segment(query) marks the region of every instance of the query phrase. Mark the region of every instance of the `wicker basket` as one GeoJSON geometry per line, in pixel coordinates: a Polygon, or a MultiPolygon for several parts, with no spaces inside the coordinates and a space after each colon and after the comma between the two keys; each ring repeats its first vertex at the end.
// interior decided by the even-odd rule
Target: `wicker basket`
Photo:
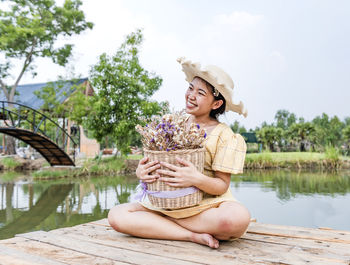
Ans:
{"type": "MultiPolygon", "coordinates": [[[[156,160],[160,161],[165,162],[179,166],[178,162],[176,161],[176,157],[189,161],[195,165],[199,172],[203,172],[204,164],[204,159],[205,151],[204,147],[199,149],[190,149],[171,151],[160,151],[144,150],[144,156],[149,158],[149,161],[153,161],[156,160]]],[[[148,194],[148,198],[153,206],[169,209],[176,209],[188,207],[196,205],[202,200],[203,196],[203,191],[198,190],[193,193],[185,196],[173,198],[161,198],[148,194]]],[[[152,183],[147,184],[147,190],[152,192],[153,191],[173,191],[183,189],[181,188],[172,187],[159,180],[158,180],[152,183]]],[[[162,167],[162,169],[169,170],[168,168],[162,167]]]]}

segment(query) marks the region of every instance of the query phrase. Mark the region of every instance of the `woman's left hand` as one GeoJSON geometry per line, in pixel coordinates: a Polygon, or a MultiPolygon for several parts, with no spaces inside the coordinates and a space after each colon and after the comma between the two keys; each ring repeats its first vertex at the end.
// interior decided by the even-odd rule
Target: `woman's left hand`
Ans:
{"type": "Polygon", "coordinates": [[[159,169],[155,171],[162,176],[158,179],[165,182],[170,186],[175,187],[186,187],[195,186],[196,182],[196,176],[200,173],[194,165],[190,162],[183,159],[181,159],[177,157],[176,159],[180,165],[183,165],[183,167],[177,166],[164,162],[160,162],[160,165],[170,169],[170,170],[159,169]]]}

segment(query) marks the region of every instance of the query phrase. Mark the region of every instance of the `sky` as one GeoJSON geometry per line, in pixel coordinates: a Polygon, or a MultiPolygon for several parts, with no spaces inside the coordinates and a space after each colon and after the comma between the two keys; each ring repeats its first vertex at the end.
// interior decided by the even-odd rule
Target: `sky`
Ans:
{"type": "Polygon", "coordinates": [[[204,66],[210,64],[219,66],[231,76],[235,84],[233,99],[235,103],[242,101],[248,111],[247,118],[231,112],[225,114],[221,121],[231,124],[236,120],[249,129],[260,125],[265,121],[271,124],[277,111],[283,108],[309,121],[324,112],[331,116],[337,115],[342,120],[350,115],[350,1],[297,0],[293,1],[271,0],[260,1],[242,0],[218,0],[214,1],[198,0],[83,0],[82,8],[88,21],[95,23],[94,28],[79,35],[60,40],[58,44],[74,43],[73,56],[70,65],[64,68],[54,65],[49,59],[37,59],[35,63],[38,74],[34,79],[29,73],[22,78],[21,84],[55,81],[58,75],[70,76],[73,68],[75,75],[88,76],[90,67],[97,63],[99,55],[106,53],[113,56],[127,35],[138,28],[143,28],[144,40],[140,53],[140,62],[144,68],[155,73],[164,79],[162,86],[152,99],[169,101],[171,109],[179,110],[185,107],[184,95],[188,85],[176,59],[183,56],[204,66]]]}

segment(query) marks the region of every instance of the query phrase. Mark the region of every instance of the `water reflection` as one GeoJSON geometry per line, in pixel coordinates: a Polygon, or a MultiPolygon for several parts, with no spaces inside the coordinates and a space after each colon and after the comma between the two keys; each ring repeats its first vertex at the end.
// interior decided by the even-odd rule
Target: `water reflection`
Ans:
{"type": "Polygon", "coordinates": [[[350,171],[336,172],[327,172],[287,171],[274,170],[270,171],[247,171],[241,176],[236,176],[232,178],[231,189],[236,198],[248,207],[252,215],[259,222],[265,223],[309,227],[327,227],[340,230],[350,230],[350,208],[348,207],[350,200],[350,171]]]}
{"type": "Polygon", "coordinates": [[[110,208],[116,204],[127,202],[135,189],[138,180],[133,176],[121,176],[117,177],[101,176],[95,178],[77,179],[67,179],[56,181],[50,181],[32,182],[31,178],[27,176],[15,175],[10,176],[6,175],[0,176],[0,190],[1,194],[0,217],[0,239],[12,237],[16,234],[37,230],[47,230],[74,225],[104,218],[106,217],[110,208]]]}
{"type": "Polygon", "coordinates": [[[276,196],[282,200],[289,200],[299,194],[307,195],[318,194],[335,196],[338,195],[344,195],[350,192],[350,174],[348,171],[332,172],[294,171],[270,170],[265,170],[255,171],[254,170],[245,172],[243,176],[233,176],[232,181],[236,186],[243,182],[251,182],[260,183],[263,189],[276,191],[276,196]]]}
{"type": "MultiPolygon", "coordinates": [[[[93,178],[51,180],[47,181],[33,181],[31,177],[16,173],[7,173],[0,176],[0,239],[12,237],[16,234],[38,230],[48,230],[75,225],[101,219],[106,217],[110,208],[117,204],[130,201],[130,197],[134,194],[138,182],[135,176],[101,176],[93,178]]],[[[310,172],[302,171],[298,172],[273,170],[265,171],[247,171],[241,176],[233,176],[231,185],[234,195],[249,208],[253,216],[260,222],[288,225],[297,225],[309,227],[326,226],[338,229],[350,230],[350,211],[348,205],[350,201],[350,172],[310,172]]]]}

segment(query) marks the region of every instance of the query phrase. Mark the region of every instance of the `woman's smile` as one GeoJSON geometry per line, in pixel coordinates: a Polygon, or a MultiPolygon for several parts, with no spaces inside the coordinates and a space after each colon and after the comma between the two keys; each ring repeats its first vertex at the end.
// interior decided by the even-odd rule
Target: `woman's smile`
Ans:
{"type": "Polygon", "coordinates": [[[186,107],[191,109],[192,108],[197,107],[197,104],[193,103],[188,100],[186,104],[186,107]]]}

